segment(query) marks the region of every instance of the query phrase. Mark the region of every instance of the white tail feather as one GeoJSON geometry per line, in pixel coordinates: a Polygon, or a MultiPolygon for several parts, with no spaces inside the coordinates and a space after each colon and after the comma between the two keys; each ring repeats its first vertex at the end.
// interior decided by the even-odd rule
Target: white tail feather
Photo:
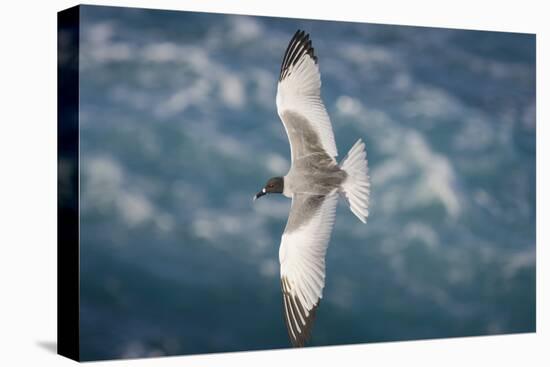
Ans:
{"type": "Polygon", "coordinates": [[[365,149],[365,145],[360,138],[353,146],[339,165],[347,174],[347,178],[342,185],[341,193],[347,201],[352,212],[365,224],[369,213],[368,210],[369,202],[370,186],[368,172],[367,158],[365,149]]]}

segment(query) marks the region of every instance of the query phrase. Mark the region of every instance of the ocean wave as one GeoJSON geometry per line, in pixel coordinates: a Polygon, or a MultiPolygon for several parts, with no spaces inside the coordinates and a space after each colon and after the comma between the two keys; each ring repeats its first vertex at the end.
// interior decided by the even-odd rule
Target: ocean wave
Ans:
{"type": "MultiPolygon", "coordinates": [[[[201,320],[201,324],[169,331],[174,340],[195,340],[197,332],[202,333],[197,345],[149,345],[145,340],[161,340],[154,326],[157,318],[140,309],[126,314],[128,324],[142,333],[124,339],[116,353],[128,356],[208,350],[212,345],[249,346],[256,332],[225,334],[214,340],[200,330],[212,330],[212,322],[204,318],[204,307],[222,304],[229,317],[220,311],[216,323],[236,322],[234,310],[247,298],[266,308],[266,314],[280,312],[277,251],[291,201],[273,196],[252,203],[252,197],[271,176],[284,175],[291,164],[288,140],[275,108],[275,93],[282,52],[297,26],[311,31],[323,79],[322,94],[333,125],[341,156],[360,137],[366,142],[371,180],[371,208],[367,226],[358,222],[344,204],[340,204],[327,261],[326,312],[318,323],[319,344],[332,342],[335,334],[353,341],[368,334],[379,340],[525,330],[534,325],[529,314],[534,293],[530,280],[535,268],[535,176],[534,153],[536,106],[534,92],[534,64],[507,42],[506,34],[494,34],[495,41],[514,54],[483,50],[467,31],[330,23],[322,27],[315,21],[211,15],[216,21],[151,17],[151,23],[137,22],[146,12],[128,18],[86,15],[82,29],[81,80],[81,211],[86,252],[105,250],[108,258],[90,258],[87,268],[132,265],[127,271],[151,282],[146,289],[131,288],[134,278],[110,269],[101,272],[106,276],[85,278],[97,289],[120,295],[166,300],[166,318],[188,321],[201,320]],[[357,338],[344,330],[341,322],[360,314],[367,326],[357,325],[357,338]],[[508,310],[515,307],[527,315],[523,319],[508,310]],[[194,295],[190,299],[169,298],[178,293],[194,295]]],[[[83,305],[96,312],[85,320],[100,327],[111,315],[95,303],[94,293],[83,293],[83,305]]],[[[271,341],[285,335],[265,336],[266,320],[259,318],[249,325],[271,341]]],[[[112,350],[113,338],[108,337],[103,350],[112,350]]]]}

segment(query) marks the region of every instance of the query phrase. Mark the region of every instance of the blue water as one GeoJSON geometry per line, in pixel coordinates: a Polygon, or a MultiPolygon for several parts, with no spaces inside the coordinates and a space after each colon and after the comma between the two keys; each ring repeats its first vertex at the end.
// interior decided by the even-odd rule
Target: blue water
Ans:
{"type": "Polygon", "coordinates": [[[267,196],[253,204],[251,198],[271,176],[284,175],[289,167],[289,146],[275,107],[276,80],[284,50],[297,27],[310,32],[322,72],[322,94],[333,125],[341,158],[359,137],[366,140],[372,188],[369,223],[362,225],[342,202],[338,207],[336,223],[328,252],[326,286],[314,329],[311,346],[526,332],[535,331],[535,39],[534,35],[223,15],[84,6],[81,15],[80,103],[81,143],[81,356],[85,360],[281,348],[290,346],[283,320],[277,251],[291,201],[283,197],[267,196]]]}

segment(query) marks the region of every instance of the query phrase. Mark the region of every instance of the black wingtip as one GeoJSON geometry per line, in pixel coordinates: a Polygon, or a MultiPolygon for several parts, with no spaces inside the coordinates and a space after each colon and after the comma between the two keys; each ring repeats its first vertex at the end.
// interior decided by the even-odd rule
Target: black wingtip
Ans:
{"type": "Polygon", "coordinates": [[[312,46],[312,42],[310,38],[310,35],[303,30],[298,29],[295,33],[288,45],[284,55],[281,67],[279,81],[283,80],[287,76],[288,70],[292,65],[296,64],[297,61],[301,59],[304,54],[306,54],[310,56],[317,65],[317,58],[314,52],[314,48],[312,46]]]}
{"type": "Polygon", "coordinates": [[[307,313],[297,297],[291,294],[290,285],[287,279],[284,276],[281,280],[281,285],[283,293],[283,315],[292,347],[304,347],[311,339],[313,326],[316,316],[317,309],[320,303],[320,298],[317,302],[307,313]],[[300,319],[305,320],[304,324],[300,323],[300,331],[296,326],[300,319]]]}

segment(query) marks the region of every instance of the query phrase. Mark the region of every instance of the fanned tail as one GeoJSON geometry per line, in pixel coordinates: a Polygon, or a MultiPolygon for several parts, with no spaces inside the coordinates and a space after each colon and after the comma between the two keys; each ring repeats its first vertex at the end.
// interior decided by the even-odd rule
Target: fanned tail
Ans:
{"type": "Polygon", "coordinates": [[[347,178],[342,185],[341,189],[341,193],[345,198],[349,205],[352,212],[365,224],[369,213],[368,208],[369,204],[370,184],[368,174],[368,170],[367,157],[365,149],[365,145],[360,138],[353,146],[340,164],[340,168],[344,170],[347,174],[347,178]]]}

